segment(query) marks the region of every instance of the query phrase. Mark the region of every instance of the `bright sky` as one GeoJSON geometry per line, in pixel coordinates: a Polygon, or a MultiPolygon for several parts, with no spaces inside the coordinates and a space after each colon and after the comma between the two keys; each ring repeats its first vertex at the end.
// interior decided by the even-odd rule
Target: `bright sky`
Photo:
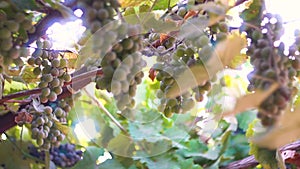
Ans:
{"type": "Polygon", "coordinates": [[[284,25],[285,29],[285,34],[283,38],[282,36],[282,41],[283,41],[287,44],[291,44],[293,41],[290,40],[293,39],[294,35],[294,30],[298,28],[299,30],[300,28],[300,9],[299,11],[300,1],[298,0],[266,0],[266,2],[267,10],[272,13],[275,13],[281,15],[282,18],[285,23],[284,25]]]}

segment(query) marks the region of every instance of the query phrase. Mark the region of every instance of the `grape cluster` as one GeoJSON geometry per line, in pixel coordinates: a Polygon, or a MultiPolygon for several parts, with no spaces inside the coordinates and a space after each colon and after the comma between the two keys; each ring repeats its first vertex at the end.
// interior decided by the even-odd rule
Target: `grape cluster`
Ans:
{"type": "MultiPolygon", "coordinates": [[[[50,152],[50,159],[56,166],[63,167],[71,167],[75,165],[79,160],[81,160],[83,152],[81,150],[77,150],[74,148],[76,148],[74,144],[63,144],[58,147],[54,147],[50,149],[49,154],[50,152]]],[[[30,145],[29,147],[28,145],[29,153],[29,154],[40,159],[44,161],[45,157],[45,153],[44,151],[40,151],[37,149],[32,145],[30,145]]]]}
{"type": "Polygon", "coordinates": [[[52,45],[50,41],[46,40],[42,41],[39,40],[36,42],[37,46],[36,50],[32,53],[32,57],[30,57],[27,61],[29,65],[36,66],[33,70],[33,73],[37,76],[41,76],[41,81],[38,85],[42,90],[40,97],[41,103],[47,103],[48,101],[53,102],[57,100],[57,96],[63,92],[62,88],[65,82],[70,82],[72,77],[68,74],[67,69],[67,60],[63,58],[59,58],[59,53],[51,50],[52,45]]]}
{"type": "Polygon", "coordinates": [[[8,6],[1,8],[0,6],[0,55],[2,59],[3,57],[3,63],[2,61],[1,66],[8,66],[11,64],[15,64],[13,65],[19,66],[23,64],[23,62],[20,56],[27,56],[28,51],[27,48],[21,46],[28,41],[28,33],[32,33],[36,30],[32,23],[31,18],[24,13],[25,12],[15,11],[15,9],[9,5],[8,6]]]}
{"type": "Polygon", "coordinates": [[[189,47],[184,44],[180,44],[176,49],[172,55],[171,62],[158,63],[153,66],[153,69],[157,71],[156,79],[160,82],[160,88],[157,92],[157,98],[161,99],[159,107],[158,105],[158,110],[164,113],[166,117],[171,117],[175,113],[184,113],[192,109],[195,105],[195,101],[199,102],[203,101],[205,92],[211,90],[211,83],[208,81],[203,84],[196,87],[192,90],[188,91],[182,95],[175,98],[166,98],[165,95],[172,86],[176,85],[175,79],[183,72],[191,66],[198,64],[203,64],[203,57],[207,57],[207,55],[203,55],[206,53],[200,53],[202,49],[198,49],[194,47],[189,47]],[[199,51],[199,53],[196,52],[199,51]]]}
{"type": "Polygon", "coordinates": [[[60,132],[55,123],[56,120],[57,122],[56,115],[57,108],[54,112],[53,109],[49,106],[45,106],[44,108],[41,104],[41,107],[31,106],[26,109],[30,112],[29,113],[33,115],[33,117],[31,125],[32,138],[36,140],[37,145],[41,147],[42,149],[47,150],[51,148],[51,145],[58,146],[59,146],[60,142],[64,140],[65,136],[64,134],[60,132]]]}
{"type": "Polygon", "coordinates": [[[103,74],[101,77],[97,77],[96,82],[96,89],[105,89],[108,91],[113,93],[115,98],[117,101],[117,106],[121,111],[128,107],[133,107],[135,102],[133,98],[136,92],[137,84],[140,84],[144,75],[141,69],[146,66],[146,62],[142,59],[142,55],[139,51],[142,47],[142,38],[139,34],[140,28],[136,26],[129,26],[128,31],[128,35],[132,34],[134,36],[129,36],[120,41],[120,42],[113,45],[112,50],[107,53],[102,60],[100,64],[102,68],[103,74]]]}
{"type": "Polygon", "coordinates": [[[263,125],[268,126],[273,125],[283,112],[291,99],[293,92],[293,84],[294,78],[299,70],[297,63],[299,61],[297,58],[293,59],[295,52],[291,47],[288,55],[284,54],[285,47],[282,41],[278,46],[274,46],[274,42],[279,40],[284,31],[283,28],[281,18],[277,15],[273,15],[268,13],[263,16],[263,22],[255,28],[245,25],[241,28],[247,32],[247,36],[252,40],[248,48],[247,54],[251,57],[250,60],[254,67],[254,71],[249,74],[248,77],[250,83],[247,90],[254,91],[258,89],[265,90],[269,88],[273,82],[277,82],[280,86],[278,90],[277,90],[264,101],[259,107],[258,117],[260,118],[263,125]]]}
{"type": "Polygon", "coordinates": [[[82,9],[83,11],[83,16],[82,16],[84,23],[83,23],[86,27],[90,28],[91,32],[94,33],[100,28],[111,21],[112,21],[115,14],[115,9],[121,6],[120,5],[118,1],[119,0],[102,0],[104,1],[94,0],[89,1],[85,0],[79,0],[78,3],[78,7],[82,9]]]}

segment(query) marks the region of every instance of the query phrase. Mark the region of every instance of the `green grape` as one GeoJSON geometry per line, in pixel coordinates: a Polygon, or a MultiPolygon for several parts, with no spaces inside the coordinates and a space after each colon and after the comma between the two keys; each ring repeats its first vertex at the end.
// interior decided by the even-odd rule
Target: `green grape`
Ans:
{"type": "Polygon", "coordinates": [[[49,101],[53,102],[57,100],[57,94],[53,91],[52,90],[48,97],[49,101]]]}
{"type": "Polygon", "coordinates": [[[50,72],[52,76],[58,76],[59,74],[59,70],[56,68],[52,68],[50,72]]]}
{"type": "Polygon", "coordinates": [[[124,69],[120,69],[120,68],[116,70],[113,77],[115,78],[113,79],[116,79],[120,81],[123,81],[127,79],[127,75],[124,69]]]}
{"type": "Polygon", "coordinates": [[[66,82],[70,82],[72,79],[71,75],[67,73],[66,72],[63,76],[63,77],[65,81],[66,82]]]}
{"type": "Polygon", "coordinates": [[[53,76],[50,74],[43,74],[41,78],[42,80],[43,81],[48,83],[52,81],[53,80],[53,76]]]}
{"type": "Polygon", "coordinates": [[[33,66],[35,63],[35,58],[32,57],[28,59],[27,62],[29,65],[33,66]]]}
{"type": "Polygon", "coordinates": [[[184,101],[182,105],[182,108],[184,112],[188,111],[194,107],[195,105],[195,103],[193,99],[188,99],[184,101]]]}
{"type": "Polygon", "coordinates": [[[210,40],[209,39],[206,35],[202,35],[198,40],[198,45],[201,47],[207,46],[208,45],[210,40]]]}
{"type": "Polygon", "coordinates": [[[35,64],[40,66],[42,64],[42,60],[40,58],[36,58],[35,60],[35,64]]]}
{"type": "Polygon", "coordinates": [[[0,39],[6,39],[11,37],[11,31],[8,29],[4,28],[0,28],[0,39]]]}
{"type": "Polygon", "coordinates": [[[53,90],[57,95],[61,94],[63,91],[62,87],[58,86],[59,87],[54,87],[53,90]]]}
{"type": "Polygon", "coordinates": [[[54,59],[51,61],[51,65],[56,68],[58,68],[60,65],[60,60],[58,59],[54,59]]]}
{"type": "Polygon", "coordinates": [[[39,67],[35,67],[33,70],[33,74],[37,76],[41,74],[41,68],[39,67]]]}
{"type": "Polygon", "coordinates": [[[106,9],[102,8],[103,9],[99,9],[97,13],[97,17],[102,20],[104,20],[108,18],[109,17],[109,13],[106,9]]]}
{"type": "Polygon", "coordinates": [[[41,81],[38,86],[40,87],[38,88],[44,88],[48,86],[48,82],[42,81],[41,81]]]}
{"type": "Polygon", "coordinates": [[[60,80],[57,78],[55,78],[49,83],[52,88],[57,87],[60,85],[60,80]]]}
{"type": "Polygon", "coordinates": [[[124,39],[122,42],[122,45],[123,49],[129,50],[130,49],[134,46],[134,43],[130,38],[126,38],[128,39],[124,39]]]}
{"type": "Polygon", "coordinates": [[[51,91],[49,88],[43,88],[41,92],[41,95],[45,97],[49,96],[51,91]]]}

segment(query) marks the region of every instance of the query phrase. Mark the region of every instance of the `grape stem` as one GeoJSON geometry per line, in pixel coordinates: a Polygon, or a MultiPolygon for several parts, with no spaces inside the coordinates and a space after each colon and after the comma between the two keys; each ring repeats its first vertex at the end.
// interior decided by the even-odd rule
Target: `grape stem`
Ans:
{"type": "Polygon", "coordinates": [[[127,134],[127,131],[125,129],[113,116],[104,106],[96,97],[84,88],[83,90],[84,90],[87,95],[87,96],[91,98],[93,102],[97,103],[96,104],[100,109],[101,110],[111,119],[113,123],[115,123],[116,126],[122,130],[120,131],[122,131],[127,134]]]}

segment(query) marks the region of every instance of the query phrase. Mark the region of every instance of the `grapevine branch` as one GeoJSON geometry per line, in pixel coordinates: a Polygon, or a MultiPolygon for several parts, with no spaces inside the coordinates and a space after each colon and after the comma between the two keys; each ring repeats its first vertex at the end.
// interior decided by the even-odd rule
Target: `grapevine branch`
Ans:
{"type": "MultiPolygon", "coordinates": [[[[83,88],[91,82],[91,78],[96,76],[97,75],[101,76],[102,74],[102,69],[100,68],[98,69],[87,72],[79,73],[81,74],[75,73],[73,74],[72,81],[64,84],[63,91],[58,97],[58,99],[61,99],[69,97],[73,94],[71,90],[70,92],[70,87],[74,90],[76,91],[83,88]]],[[[10,112],[0,117],[0,133],[2,133],[14,126],[16,125],[14,119],[16,115],[15,113],[11,112],[10,112]]],[[[1,100],[0,98],[0,104],[2,104],[6,102],[7,101],[11,102],[9,100],[32,95],[41,93],[41,89],[33,89],[31,90],[23,91],[8,95],[4,96],[1,100]]],[[[83,70],[85,69],[80,69],[83,70]]]]}
{"type": "MultiPolygon", "coordinates": [[[[254,167],[259,164],[256,160],[254,156],[255,155],[252,155],[240,160],[230,163],[226,166],[221,168],[222,169],[244,169],[252,167],[254,167]]],[[[297,141],[289,144],[288,144],[279,149],[280,152],[283,152],[288,150],[292,150],[296,151],[300,150],[300,140],[297,141]]]]}

